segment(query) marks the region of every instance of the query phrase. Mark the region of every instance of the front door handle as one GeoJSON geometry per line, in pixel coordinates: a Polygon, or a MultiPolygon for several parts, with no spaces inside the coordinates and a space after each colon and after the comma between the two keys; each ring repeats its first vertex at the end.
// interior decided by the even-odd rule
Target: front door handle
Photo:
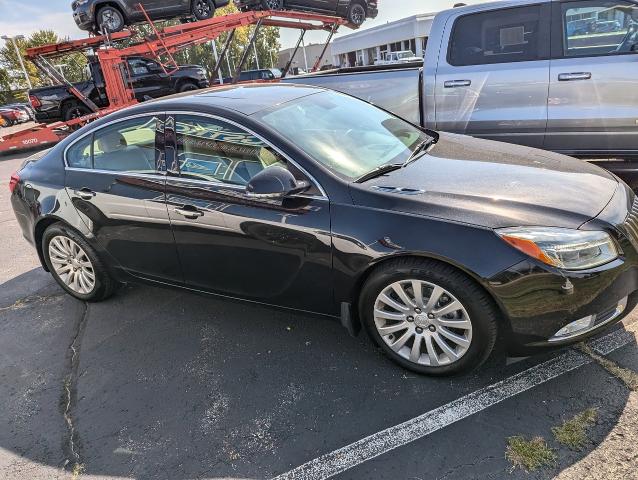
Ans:
{"type": "Polygon", "coordinates": [[[558,79],[560,81],[588,80],[592,78],[590,77],[592,76],[590,72],[575,72],[571,73],[565,73],[559,74],[558,79]]]}
{"type": "Polygon", "coordinates": [[[74,194],[84,200],[91,200],[96,195],[95,192],[87,188],[81,188],[83,189],[76,190],[75,189],[74,194]]]}
{"type": "Polygon", "coordinates": [[[471,84],[471,80],[452,80],[448,81],[444,81],[444,88],[453,88],[470,86],[471,84]]]}
{"type": "Polygon", "coordinates": [[[203,216],[205,213],[191,206],[185,206],[181,208],[175,208],[174,211],[176,213],[183,216],[188,219],[196,219],[203,216]]]}

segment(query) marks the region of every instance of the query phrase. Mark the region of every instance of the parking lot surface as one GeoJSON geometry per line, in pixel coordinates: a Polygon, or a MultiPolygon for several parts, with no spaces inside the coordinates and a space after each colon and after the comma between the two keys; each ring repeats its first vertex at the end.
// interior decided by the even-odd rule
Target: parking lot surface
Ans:
{"type": "MultiPolygon", "coordinates": [[[[0,479],[95,478],[188,479],[337,478],[341,479],[590,478],[638,478],[638,408],[631,373],[638,370],[637,315],[633,313],[615,331],[589,342],[595,353],[624,369],[625,375],[574,348],[514,362],[499,353],[473,374],[450,378],[432,378],[415,375],[391,363],[364,335],[351,339],[336,321],[158,287],[129,285],[106,302],[86,305],[65,294],[38,264],[37,255],[22,238],[9,203],[9,190],[0,188],[0,365],[0,479]],[[515,467],[505,455],[509,437],[544,437],[556,458],[548,465],[530,473],[515,467]],[[592,407],[598,412],[582,450],[566,448],[555,441],[551,428],[592,407]]],[[[23,159],[19,156],[0,158],[0,178],[7,180],[23,159]]]]}

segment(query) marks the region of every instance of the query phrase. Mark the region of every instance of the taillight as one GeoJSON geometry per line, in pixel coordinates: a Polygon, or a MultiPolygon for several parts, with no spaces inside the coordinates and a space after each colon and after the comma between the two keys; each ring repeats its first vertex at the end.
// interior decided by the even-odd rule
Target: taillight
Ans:
{"type": "Polygon", "coordinates": [[[18,174],[17,173],[13,173],[10,178],[9,187],[10,192],[13,193],[20,180],[20,178],[18,174]]]}
{"type": "Polygon", "coordinates": [[[33,108],[38,108],[42,105],[40,101],[36,96],[32,95],[30,95],[29,98],[29,100],[33,108]]]}

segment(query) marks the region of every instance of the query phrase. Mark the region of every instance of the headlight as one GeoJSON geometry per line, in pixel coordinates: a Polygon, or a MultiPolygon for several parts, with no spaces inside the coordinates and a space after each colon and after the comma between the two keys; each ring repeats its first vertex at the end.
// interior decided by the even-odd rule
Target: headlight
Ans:
{"type": "Polygon", "coordinates": [[[547,227],[515,227],[495,230],[503,240],[524,253],[551,266],[568,270],[581,270],[595,267],[609,262],[618,257],[618,250],[613,240],[605,231],[585,231],[561,228],[547,227]]]}

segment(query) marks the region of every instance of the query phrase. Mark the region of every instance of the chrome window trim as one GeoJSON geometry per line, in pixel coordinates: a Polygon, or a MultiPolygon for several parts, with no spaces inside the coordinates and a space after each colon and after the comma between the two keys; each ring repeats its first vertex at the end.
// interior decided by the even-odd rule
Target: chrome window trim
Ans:
{"type": "Polygon", "coordinates": [[[245,190],[245,187],[231,185],[226,183],[202,180],[186,179],[182,179],[168,176],[166,172],[158,172],[155,174],[137,174],[133,172],[100,170],[91,168],[86,169],[69,166],[67,158],[68,150],[86,137],[112,125],[134,119],[148,116],[193,115],[223,121],[242,129],[254,136],[272,148],[285,159],[301,171],[316,187],[320,191],[321,195],[308,195],[300,194],[294,196],[306,198],[329,200],[329,198],[321,184],[305,169],[277,147],[273,145],[260,135],[245,126],[238,123],[232,120],[221,117],[217,115],[191,111],[176,111],[168,110],[159,112],[155,111],[142,113],[129,116],[108,122],[102,125],[96,130],[89,130],[69,144],[64,150],[63,155],[63,159],[65,170],[101,173],[106,174],[120,174],[124,175],[169,178],[182,181],[195,182],[217,186],[221,186],[245,190]]]}
{"type": "Polygon", "coordinates": [[[78,167],[65,167],[65,170],[69,171],[84,172],[90,172],[100,174],[104,174],[126,176],[130,176],[142,178],[162,179],[163,181],[166,177],[166,175],[159,173],[152,174],[148,173],[144,173],[129,171],[103,170],[105,169],[80,168],[78,167]]]}
{"type": "MultiPolygon", "coordinates": [[[[329,200],[329,198],[321,184],[305,169],[277,147],[263,137],[244,125],[229,119],[212,114],[190,111],[176,111],[168,110],[164,113],[168,116],[173,115],[188,115],[204,117],[222,121],[235,126],[243,130],[256,137],[275,151],[285,159],[301,171],[311,181],[321,194],[320,196],[312,195],[307,196],[310,198],[324,199],[329,200]]],[[[211,182],[202,181],[202,182],[226,186],[227,184],[220,182],[211,181],[211,182]]]]}

